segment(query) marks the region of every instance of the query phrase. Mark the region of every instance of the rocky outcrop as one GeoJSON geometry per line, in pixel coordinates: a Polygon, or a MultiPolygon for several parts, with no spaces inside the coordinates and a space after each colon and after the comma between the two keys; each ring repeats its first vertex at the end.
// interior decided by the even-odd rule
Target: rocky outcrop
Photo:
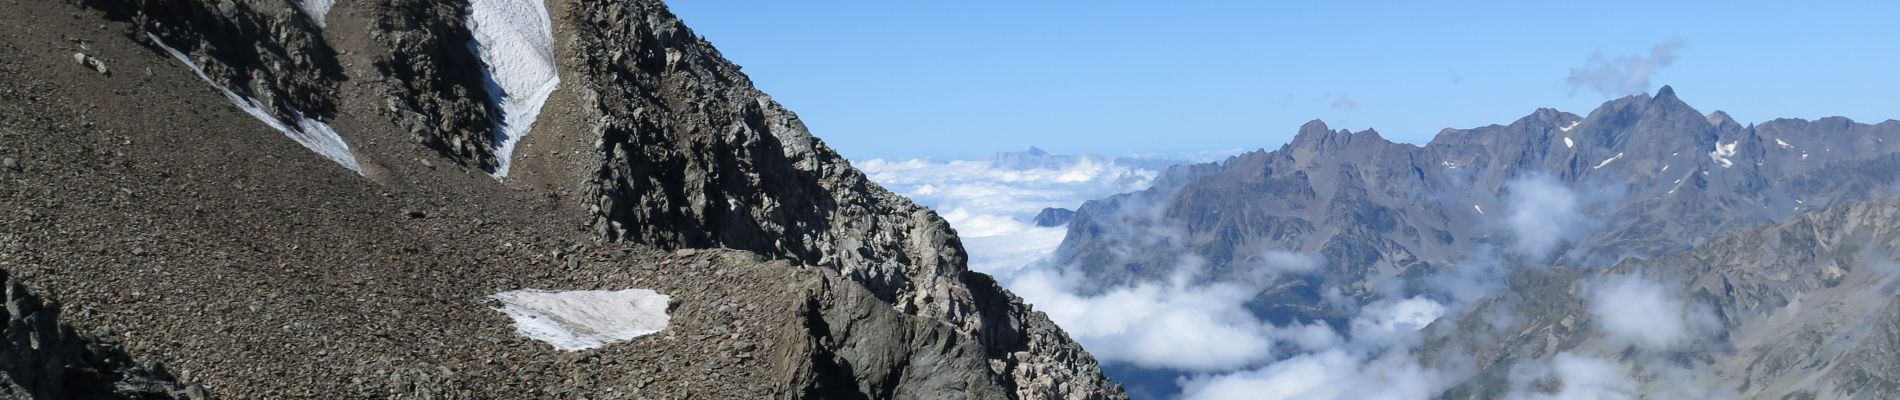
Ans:
{"type": "MultiPolygon", "coordinates": [[[[583,202],[598,216],[594,224],[599,237],[676,247],[723,247],[747,250],[838,270],[879,300],[904,313],[946,323],[980,347],[980,355],[1005,368],[995,368],[991,377],[963,385],[988,382],[1004,393],[1032,396],[1051,394],[1077,398],[1121,396],[1118,390],[1100,378],[1060,382],[1053,391],[1040,391],[1050,377],[1100,377],[1093,360],[1058,358],[1079,353],[1066,338],[1044,337],[1056,330],[985,276],[967,271],[967,256],[953,230],[936,214],[878,186],[807,131],[800,119],[751,86],[743,74],[655,1],[578,2],[564,17],[572,19],[579,84],[572,85],[596,119],[598,170],[588,181],[583,202]]],[[[895,382],[862,375],[888,372],[884,367],[856,370],[859,382],[895,382]]],[[[881,391],[887,395],[913,389],[895,388],[881,391]]],[[[934,340],[954,340],[936,333],[934,340]]]]}
{"type": "Polygon", "coordinates": [[[335,87],[345,77],[335,51],[322,38],[315,20],[288,0],[236,0],[220,1],[178,0],[71,0],[82,5],[103,11],[107,18],[132,24],[134,38],[143,42],[155,37],[164,45],[189,55],[212,80],[240,95],[258,100],[272,114],[281,120],[292,121],[304,118],[327,119],[334,117],[337,107],[335,87]]]}
{"type": "Polygon", "coordinates": [[[463,18],[469,3],[461,0],[389,0],[362,3],[375,11],[371,38],[383,45],[376,49],[375,63],[385,102],[383,109],[419,143],[437,150],[451,159],[491,171],[496,168],[494,123],[495,116],[476,56],[468,48],[449,45],[473,43],[472,35],[463,18]]]}
{"type": "Polygon", "coordinates": [[[61,306],[35,295],[22,284],[0,271],[0,280],[5,282],[5,309],[0,311],[5,317],[5,325],[0,328],[0,374],[0,399],[212,399],[201,387],[183,385],[156,363],[136,363],[123,349],[92,336],[78,332],[60,322],[61,306]]]}
{"type": "Polygon", "coordinates": [[[1040,227],[1056,227],[1068,224],[1074,218],[1074,211],[1062,208],[1045,208],[1036,215],[1032,220],[1034,225],[1040,227]]]}

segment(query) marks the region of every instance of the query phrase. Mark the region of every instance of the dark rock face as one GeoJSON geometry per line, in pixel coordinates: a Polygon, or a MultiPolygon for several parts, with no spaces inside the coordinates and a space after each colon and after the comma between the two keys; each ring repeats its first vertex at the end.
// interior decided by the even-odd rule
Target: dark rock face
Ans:
{"type": "Polygon", "coordinates": [[[324,119],[334,117],[336,109],[335,85],[345,77],[335,52],[322,38],[313,19],[289,2],[280,0],[239,0],[212,2],[193,0],[138,1],[134,0],[74,0],[80,4],[103,11],[108,18],[132,24],[136,40],[145,41],[154,36],[166,45],[192,57],[211,79],[241,95],[256,99],[281,120],[295,121],[298,117],[324,119]]]}
{"type": "Polygon", "coordinates": [[[5,326],[0,328],[0,382],[0,399],[211,399],[200,387],[182,385],[157,364],[137,364],[120,348],[74,330],[61,322],[59,305],[36,296],[20,283],[0,271],[0,279],[5,281],[5,326]]]}
{"type": "MultiPolygon", "coordinates": [[[[1119,397],[1119,389],[1110,389],[1092,361],[1063,366],[1058,355],[1081,353],[1069,340],[1037,337],[1053,331],[1044,320],[983,276],[966,270],[967,256],[949,225],[933,212],[879,187],[808,132],[797,117],[751,86],[744,75],[655,1],[620,2],[581,2],[564,17],[573,19],[580,51],[572,62],[581,73],[573,90],[583,90],[587,110],[596,118],[598,169],[588,180],[583,202],[598,215],[594,223],[598,237],[674,247],[724,247],[754,251],[803,263],[834,268],[904,313],[945,321],[975,341],[957,345],[989,359],[995,376],[967,382],[990,382],[999,392],[1026,397],[1119,397]]],[[[864,374],[886,373],[881,366],[853,371],[865,382],[864,374]]]]}
{"type": "Polygon", "coordinates": [[[372,37],[384,46],[375,61],[388,102],[384,110],[413,135],[416,141],[440,152],[454,160],[492,171],[496,166],[491,106],[480,68],[481,62],[467,47],[448,46],[453,43],[472,43],[471,33],[461,17],[468,8],[467,2],[459,0],[389,0],[373,3],[376,11],[372,37]]]}
{"type": "Polygon", "coordinates": [[[1034,217],[1033,222],[1035,226],[1042,227],[1054,227],[1066,225],[1073,219],[1075,212],[1064,208],[1045,208],[1034,217]]]}

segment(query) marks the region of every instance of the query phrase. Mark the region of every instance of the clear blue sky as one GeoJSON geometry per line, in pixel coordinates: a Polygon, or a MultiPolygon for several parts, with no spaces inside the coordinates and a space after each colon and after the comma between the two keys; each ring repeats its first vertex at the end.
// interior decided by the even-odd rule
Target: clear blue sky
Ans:
{"type": "Polygon", "coordinates": [[[1079,1],[753,1],[683,0],[670,2],[671,9],[748,72],[756,84],[803,117],[815,133],[850,158],[967,157],[1036,145],[1057,153],[1150,154],[1280,146],[1307,120],[1321,118],[1336,128],[1375,128],[1392,140],[1423,143],[1442,128],[1507,123],[1542,106],[1583,114],[1613,95],[1570,85],[1566,79],[1600,53],[1604,58],[1649,57],[1656,46],[1679,40],[1673,63],[1654,69],[1649,89],[1671,84],[1683,99],[1703,111],[1726,110],[1743,122],[1841,115],[1868,122],[1900,117],[1900,1],[1679,3],[1665,5],[1613,1],[1574,5],[1533,2],[1439,2],[1079,1]]]}

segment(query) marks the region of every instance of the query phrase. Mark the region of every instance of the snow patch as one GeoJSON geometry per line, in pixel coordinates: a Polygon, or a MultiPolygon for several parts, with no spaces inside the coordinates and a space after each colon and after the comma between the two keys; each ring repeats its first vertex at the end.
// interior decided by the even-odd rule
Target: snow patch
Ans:
{"type": "Polygon", "coordinates": [[[1580,125],[1581,120],[1576,120],[1578,121],[1573,121],[1565,126],[1559,128],[1561,132],[1566,132],[1570,131],[1580,125]]]}
{"type": "Polygon", "coordinates": [[[499,293],[487,297],[501,302],[502,306],[496,309],[510,317],[514,322],[517,334],[547,343],[560,350],[573,351],[590,349],[658,332],[667,328],[671,318],[666,313],[671,297],[648,289],[634,289],[615,291],[593,290],[569,291],[552,291],[527,289],[499,293]]]}
{"type": "Polygon", "coordinates": [[[1726,144],[1718,143],[1712,152],[1709,153],[1710,157],[1717,163],[1726,168],[1732,167],[1733,163],[1729,158],[1737,154],[1737,147],[1740,141],[1733,141],[1726,144]]]}
{"type": "Polygon", "coordinates": [[[1794,146],[1782,140],[1783,139],[1776,138],[1775,141],[1777,145],[1783,148],[1788,149],[1792,149],[1794,146]]]}
{"type": "Polygon", "coordinates": [[[1564,137],[1563,140],[1566,147],[1567,148],[1573,148],[1574,144],[1573,140],[1569,137],[1564,137]]]}
{"type": "Polygon", "coordinates": [[[474,37],[470,47],[484,65],[484,79],[491,103],[501,109],[501,118],[494,122],[496,168],[492,175],[498,179],[509,174],[511,156],[518,141],[527,135],[550,94],[559,86],[559,80],[553,52],[552,23],[547,9],[541,0],[471,0],[467,22],[474,37]]]}
{"type": "Polygon", "coordinates": [[[1485,214],[1482,208],[1478,205],[1474,204],[1473,206],[1476,211],[1477,212],[1482,215],[1485,214]]]}
{"type": "Polygon", "coordinates": [[[1598,164],[1593,167],[1593,169],[1599,169],[1619,159],[1624,156],[1624,153],[1619,153],[1614,156],[1610,158],[1606,159],[1602,161],[1598,164]]]}
{"type": "Polygon", "coordinates": [[[1659,173],[1666,172],[1668,171],[1671,165],[1666,164],[1660,169],[1659,173]]]}
{"type": "Polygon", "coordinates": [[[175,58],[181,61],[199,77],[225,95],[234,105],[303,146],[361,175],[362,168],[345,142],[338,133],[325,123],[305,117],[297,109],[290,109],[295,124],[281,120],[267,111],[265,105],[255,99],[241,96],[210,78],[201,67],[188,56],[164,43],[159,37],[148,33],[148,37],[156,44],[175,58]]]}
{"type": "Polygon", "coordinates": [[[334,5],[336,0],[299,0],[296,4],[320,27],[326,27],[327,14],[334,5]]]}

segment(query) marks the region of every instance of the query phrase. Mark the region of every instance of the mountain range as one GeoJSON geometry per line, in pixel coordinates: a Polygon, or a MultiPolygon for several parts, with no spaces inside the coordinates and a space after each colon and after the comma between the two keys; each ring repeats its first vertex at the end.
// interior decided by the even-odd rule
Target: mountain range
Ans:
{"type": "Polygon", "coordinates": [[[7,340],[0,342],[0,398],[1124,398],[1088,355],[1051,323],[985,275],[970,271],[958,235],[939,215],[871,183],[657,1],[365,0],[2,0],[0,10],[0,114],[0,263],[8,273],[7,340]],[[504,292],[602,297],[608,292],[659,295],[660,329],[622,333],[620,317],[508,303],[504,292]],[[604,347],[575,350],[546,336],[613,337],[604,347]]]}

